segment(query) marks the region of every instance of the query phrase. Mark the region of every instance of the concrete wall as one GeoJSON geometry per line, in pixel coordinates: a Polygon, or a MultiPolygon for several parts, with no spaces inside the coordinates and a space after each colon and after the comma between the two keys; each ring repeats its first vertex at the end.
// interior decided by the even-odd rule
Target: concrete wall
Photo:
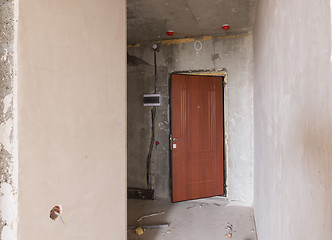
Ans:
{"type": "MultiPolygon", "coordinates": [[[[201,40],[202,44],[202,48],[199,52],[194,49],[195,40],[191,39],[186,39],[178,41],[164,41],[160,43],[160,51],[157,58],[158,66],[166,66],[169,74],[176,71],[205,70],[226,69],[228,74],[228,86],[229,90],[228,103],[229,114],[228,119],[229,127],[228,131],[229,137],[229,155],[228,178],[228,192],[230,200],[241,201],[251,205],[253,192],[252,186],[253,134],[252,69],[252,34],[246,34],[244,35],[215,38],[213,39],[208,37],[201,40]]],[[[129,54],[147,62],[148,64],[153,65],[153,53],[151,49],[152,44],[146,43],[127,48],[129,54]]],[[[160,159],[160,161],[168,161],[168,159],[160,159]]],[[[163,190],[168,193],[169,189],[163,190]]]]}
{"type": "Polygon", "coordinates": [[[17,235],[17,224],[18,220],[17,209],[18,211],[17,202],[18,173],[17,146],[17,103],[16,99],[17,87],[17,52],[16,48],[17,32],[17,1],[0,0],[0,7],[0,80],[1,78],[0,87],[0,214],[0,239],[16,239],[17,235]]]}
{"type": "Polygon", "coordinates": [[[332,184],[332,96],[331,53],[331,21],[329,1],[311,1],[259,0],[254,33],[254,88],[255,170],[255,185],[254,206],[259,240],[300,239],[332,239],[332,184]]]}
{"type": "Polygon", "coordinates": [[[19,217],[18,238],[26,240],[39,239],[49,240],[54,239],[126,239],[126,71],[126,37],[125,2],[121,0],[95,0],[77,1],[30,0],[20,2],[20,9],[18,46],[19,50],[18,61],[19,67],[18,92],[19,189],[19,217]],[[66,225],[59,220],[54,221],[49,218],[50,209],[57,204],[62,204],[66,225]]]}
{"type": "MultiPolygon", "coordinates": [[[[128,66],[127,70],[128,88],[128,148],[128,187],[133,188],[140,188],[147,189],[147,182],[146,178],[147,170],[147,158],[151,137],[151,129],[152,125],[151,114],[151,107],[143,107],[143,94],[154,93],[154,66],[141,65],[139,66],[128,66]]],[[[169,198],[169,151],[168,100],[168,76],[166,67],[158,67],[157,72],[157,93],[160,93],[162,97],[161,106],[157,107],[155,122],[155,138],[160,144],[153,150],[151,160],[151,182],[157,198],[169,198]]],[[[150,52],[153,54],[152,47],[150,52]]]]}

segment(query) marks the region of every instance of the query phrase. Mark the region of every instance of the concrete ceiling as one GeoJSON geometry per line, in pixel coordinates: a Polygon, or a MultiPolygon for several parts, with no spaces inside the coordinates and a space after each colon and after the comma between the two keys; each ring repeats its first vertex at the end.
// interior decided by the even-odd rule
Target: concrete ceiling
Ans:
{"type": "Polygon", "coordinates": [[[172,37],[167,36],[167,30],[172,30],[175,32],[188,35],[211,35],[215,36],[219,35],[234,34],[246,32],[252,30],[254,12],[255,0],[127,0],[127,34],[128,44],[131,44],[164,39],[177,38],[185,38],[183,36],[176,34],[172,37]],[[210,33],[219,28],[226,23],[230,25],[230,30],[226,32],[221,30],[210,33]]]}

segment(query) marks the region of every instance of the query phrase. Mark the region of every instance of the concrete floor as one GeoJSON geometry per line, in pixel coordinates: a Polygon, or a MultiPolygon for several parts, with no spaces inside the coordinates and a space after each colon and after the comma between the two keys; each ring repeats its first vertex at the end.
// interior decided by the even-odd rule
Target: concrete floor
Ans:
{"type": "Polygon", "coordinates": [[[228,206],[226,201],[221,199],[214,200],[192,201],[174,203],[164,200],[149,201],[145,200],[136,200],[128,199],[128,226],[154,225],[159,224],[170,223],[169,228],[153,229],[148,229],[140,236],[136,235],[134,230],[128,230],[128,240],[157,240],[161,239],[170,240],[197,240],[223,239],[246,240],[256,240],[255,226],[252,208],[235,206],[228,206]],[[140,221],[136,221],[143,216],[159,212],[166,212],[163,214],[145,218],[140,221]],[[226,236],[228,232],[232,232],[232,236],[226,236]],[[226,227],[232,225],[232,230],[226,227]]]}

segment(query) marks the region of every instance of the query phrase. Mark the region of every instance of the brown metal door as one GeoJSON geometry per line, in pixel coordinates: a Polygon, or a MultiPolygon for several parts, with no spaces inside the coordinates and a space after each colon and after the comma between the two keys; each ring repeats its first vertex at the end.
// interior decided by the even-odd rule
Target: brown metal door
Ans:
{"type": "Polygon", "coordinates": [[[173,202],[215,196],[224,194],[223,159],[223,78],[221,77],[186,75],[180,75],[174,74],[172,77],[172,110],[171,115],[172,119],[172,139],[171,143],[172,151],[172,193],[173,202]]]}

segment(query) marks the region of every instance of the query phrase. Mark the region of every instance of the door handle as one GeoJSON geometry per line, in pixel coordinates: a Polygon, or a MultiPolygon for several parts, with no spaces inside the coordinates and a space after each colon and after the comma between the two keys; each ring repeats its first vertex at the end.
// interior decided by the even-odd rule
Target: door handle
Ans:
{"type": "Polygon", "coordinates": [[[173,138],[173,143],[174,141],[183,140],[182,138],[173,138]]]}

